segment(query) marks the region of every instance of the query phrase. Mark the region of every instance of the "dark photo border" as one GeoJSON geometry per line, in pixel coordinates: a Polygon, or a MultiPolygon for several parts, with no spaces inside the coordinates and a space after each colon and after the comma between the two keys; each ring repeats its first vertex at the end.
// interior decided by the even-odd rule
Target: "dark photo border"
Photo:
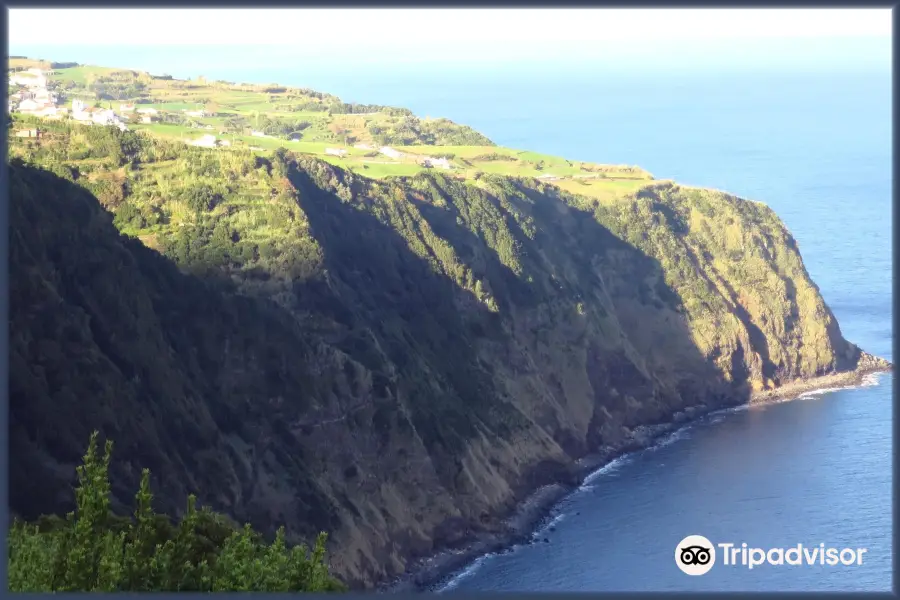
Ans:
{"type": "MultiPolygon", "coordinates": [[[[684,2],[661,3],[636,0],[632,2],[595,2],[564,0],[549,2],[534,1],[460,0],[456,2],[387,0],[380,2],[361,2],[357,0],[333,0],[329,2],[204,2],[193,1],[186,3],[162,0],[155,2],[105,2],[95,0],[88,2],[43,1],[33,2],[9,2],[0,13],[1,31],[8,58],[9,8],[216,8],[249,8],[428,7],[539,8],[589,7],[626,8],[686,8],[690,7],[721,8],[751,7],[768,8],[836,8],[893,7],[893,60],[894,78],[892,127],[894,160],[893,178],[895,182],[899,174],[896,158],[899,153],[895,124],[900,114],[896,84],[896,67],[899,57],[896,33],[900,28],[900,12],[894,2],[794,2],[783,4],[769,2],[735,1],[722,3],[684,2]]],[[[8,256],[9,246],[9,189],[8,166],[5,159],[0,166],[0,253],[4,259],[0,263],[0,374],[0,429],[8,432],[9,402],[9,294],[10,286],[8,256]]],[[[685,600],[705,596],[739,599],[760,596],[774,598],[821,597],[824,593],[670,593],[474,593],[453,592],[452,597],[462,600],[503,596],[522,598],[570,597],[587,599],[608,597],[641,599],[659,597],[685,600]]],[[[8,479],[9,455],[9,437],[5,434],[6,442],[0,445],[0,525],[5,540],[9,525],[8,479]]],[[[893,391],[894,420],[893,425],[893,522],[897,522],[897,480],[898,466],[896,442],[900,428],[896,384],[893,391]]],[[[897,331],[897,310],[896,301],[898,289],[896,273],[898,259],[897,242],[898,220],[896,184],[893,184],[893,223],[894,331],[897,331]]],[[[890,598],[898,596],[895,580],[892,593],[833,593],[827,595],[835,598],[865,596],[890,598]]],[[[5,541],[0,546],[0,574],[6,587],[8,563],[8,547],[5,541]]],[[[296,594],[247,593],[244,597],[295,598],[296,594]]],[[[895,524],[893,530],[893,566],[897,563],[898,532],[895,524]]],[[[86,597],[124,598],[130,595],[123,593],[98,594],[82,594],[86,597]]],[[[146,595],[169,598],[191,598],[190,594],[161,593],[146,595]]],[[[341,597],[370,597],[371,593],[349,592],[341,597]]],[[[35,598],[54,598],[52,594],[31,594],[35,598]]],[[[898,345],[895,337],[893,349],[895,361],[898,355],[898,345]]],[[[6,86],[2,90],[2,107],[6,105],[6,86]]],[[[2,140],[4,155],[7,151],[7,138],[4,134],[2,140]]],[[[416,594],[398,593],[401,597],[416,594]]]]}

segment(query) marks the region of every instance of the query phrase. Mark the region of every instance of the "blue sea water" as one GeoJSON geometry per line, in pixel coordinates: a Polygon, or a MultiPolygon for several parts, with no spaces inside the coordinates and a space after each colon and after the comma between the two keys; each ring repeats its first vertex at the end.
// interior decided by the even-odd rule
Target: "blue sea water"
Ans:
{"type": "MultiPolygon", "coordinates": [[[[238,61],[238,50],[194,49],[186,62],[171,48],[49,48],[11,48],[11,53],[145,69],[181,76],[303,85],[340,95],[345,100],[406,106],[420,115],[442,116],[473,126],[500,144],[583,160],[640,165],[659,178],[717,188],[771,205],[796,237],[807,269],[837,317],[845,336],[870,352],[892,360],[891,135],[891,75],[889,67],[841,65],[839,69],[701,69],[623,71],[578,64],[548,68],[532,65],[464,68],[366,64],[365,68],[319,61],[280,60],[276,51],[263,69],[238,61]]],[[[554,521],[535,536],[540,542],[481,558],[442,584],[442,590],[513,591],[889,591],[892,586],[892,374],[871,379],[866,387],[813,394],[792,402],[715,415],[682,430],[657,447],[623,458],[600,472],[554,510],[554,521]],[[765,566],[754,569],[718,565],[703,577],[688,577],[675,567],[675,544],[691,533],[713,540],[766,548],[802,545],[867,548],[862,566],[765,566]]]]}

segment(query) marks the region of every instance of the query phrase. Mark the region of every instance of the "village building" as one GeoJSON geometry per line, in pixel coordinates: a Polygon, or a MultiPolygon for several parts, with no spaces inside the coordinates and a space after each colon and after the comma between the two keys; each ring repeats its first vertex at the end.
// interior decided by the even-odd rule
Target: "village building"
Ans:
{"type": "Polygon", "coordinates": [[[21,101],[18,106],[18,110],[22,112],[26,112],[35,111],[43,106],[34,100],[29,99],[21,101]]]}
{"type": "Polygon", "coordinates": [[[121,113],[127,113],[134,112],[135,110],[135,105],[130,103],[126,103],[128,104],[120,104],[119,109],[121,113]]]}
{"type": "Polygon", "coordinates": [[[206,116],[206,112],[204,110],[190,111],[185,110],[185,114],[188,116],[197,118],[201,118],[206,116]]]}
{"type": "Polygon", "coordinates": [[[187,143],[191,145],[201,147],[205,147],[212,148],[217,146],[217,140],[215,136],[207,134],[200,138],[187,143]]]}
{"type": "Polygon", "coordinates": [[[25,129],[21,130],[17,130],[15,133],[15,137],[20,138],[40,138],[42,133],[39,129],[25,129]]]}
{"type": "Polygon", "coordinates": [[[255,137],[268,137],[266,134],[260,131],[253,130],[252,132],[251,130],[251,135],[255,137]]]}
{"type": "Polygon", "coordinates": [[[92,107],[88,107],[78,106],[73,103],[72,118],[78,121],[92,122],[93,115],[96,111],[96,109],[92,107]]]}
{"type": "Polygon", "coordinates": [[[423,159],[421,164],[426,167],[438,168],[450,170],[452,167],[448,159],[444,158],[438,158],[428,157],[423,159]]]}
{"type": "Polygon", "coordinates": [[[118,119],[113,111],[106,109],[101,109],[93,111],[91,117],[93,122],[103,125],[107,125],[114,124],[118,119]]]}
{"type": "Polygon", "coordinates": [[[403,155],[402,153],[390,147],[384,146],[379,149],[380,153],[391,158],[400,159],[403,155]]]}
{"type": "Polygon", "coordinates": [[[338,148],[325,148],[325,154],[339,157],[343,157],[347,155],[347,150],[338,148]]]}
{"type": "Polygon", "coordinates": [[[159,111],[157,109],[150,107],[145,107],[147,108],[142,108],[136,109],[137,113],[153,115],[157,115],[159,111]]]}
{"type": "Polygon", "coordinates": [[[33,97],[36,102],[47,104],[51,104],[55,105],[58,101],[58,98],[56,94],[45,89],[38,89],[33,93],[33,97]]]}
{"type": "Polygon", "coordinates": [[[36,116],[53,119],[57,119],[62,116],[58,108],[54,106],[43,106],[43,107],[31,113],[36,116]]]}

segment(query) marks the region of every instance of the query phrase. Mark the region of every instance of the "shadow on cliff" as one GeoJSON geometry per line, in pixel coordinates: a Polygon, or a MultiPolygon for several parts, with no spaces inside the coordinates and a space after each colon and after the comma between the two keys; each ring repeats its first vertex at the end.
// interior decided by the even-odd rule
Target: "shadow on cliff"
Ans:
{"type": "MultiPolygon", "coordinates": [[[[476,317],[466,317],[455,305],[461,291],[449,278],[435,272],[427,260],[411,252],[407,240],[356,203],[366,200],[344,201],[325,183],[316,182],[306,170],[292,168],[287,175],[298,192],[298,202],[309,220],[311,232],[323,249],[325,281],[301,283],[295,289],[299,302],[321,305],[345,330],[331,342],[388,381],[392,394],[407,411],[444,485],[450,490],[457,489],[462,468],[460,460],[467,440],[479,433],[502,433],[518,415],[498,403],[493,405],[485,400],[494,396],[489,374],[490,366],[481,363],[473,352],[471,336],[479,330],[479,321],[497,318],[485,309],[476,317]],[[384,356],[391,365],[379,364],[373,356],[384,356]],[[307,295],[312,285],[317,292],[307,295]]],[[[321,178],[344,174],[320,163],[309,168],[322,168],[321,178]]]]}
{"type": "Polygon", "coordinates": [[[95,197],[73,183],[15,160],[10,163],[10,383],[9,387],[10,509],[25,519],[48,513],[64,514],[73,508],[75,471],[93,429],[115,443],[110,472],[114,511],[130,513],[142,468],[149,468],[156,507],[172,515],[182,512],[189,493],[197,494],[198,502],[269,531],[286,521],[292,534],[311,535],[337,526],[334,512],[305,464],[303,447],[284,427],[322,386],[309,376],[310,346],[291,317],[272,303],[223,293],[217,286],[180,272],[173,262],[135,240],[120,235],[95,197]],[[270,469],[290,477],[296,487],[290,514],[270,514],[257,498],[260,475],[270,469]],[[272,398],[291,399],[275,407],[272,398]]]}
{"type": "MultiPolygon", "coordinates": [[[[518,276],[497,256],[497,251],[463,222],[459,198],[437,183],[445,205],[405,197],[439,237],[451,245],[464,265],[487,280],[500,310],[492,313],[471,294],[410,249],[410,243],[394,228],[401,224],[413,238],[420,233],[408,220],[387,224],[374,217],[365,199],[342,200],[303,170],[294,170],[288,175],[299,192],[300,204],[310,220],[311,230],[323,249],[326,268],[337,296],[355,316],[354,326],[374,328],[387,347],[387,353],[401,371],[416,357],[421,367],[442,374],[441,399],[417,397],[418,410],[444,404],[449,411],[456,395],[467,413],[461,424],[474,415],[495,426],[484,406],[504,404],[490,376],[494,367],[479,361],[473,352],[477,338],[508,335],[510,310],[554,304],[559,298],[590,301],[586,289],[595,298],[609,297],[597,311],[612,313],[612,320],[621,326],[624,342],[613,351],[592,342],[588,377],[593,388],[595,413],[587,440],[575,440],[552,419],[540,424],[572,458],[619,441],[611,426],[631,427],[668,421],[674,413],[689,406],[738,404],[749,399],[746,370],[735,368],[730,383],[697,348],[680,308],[682,299],[666,284],[660,263],[618,238],[586,212],[563,204],[560,199],[530,191],[503,199],[520,212],[535,217],[538,232],[530,237],[494,193],[486,196],[519,246],[523,272],[518,276]],[[665,336],[666,346],[679,354],[671,360],[645,340],[665,336]],[[662,331],[646,331],[633,315],[653,315],[662,331]],[[465,314],[454,299],[468,296],[465,314]]],[[[565,390],[554,373],[542,373],[548,392],[560,406],[566,406],[565,390]]],[[[452,434],[453,425],[445,420],[434,434],[442,436],[474,433],[470,425],[452,434]]],[[[436,393],[425,386],[420,393],[436,393]]]]}

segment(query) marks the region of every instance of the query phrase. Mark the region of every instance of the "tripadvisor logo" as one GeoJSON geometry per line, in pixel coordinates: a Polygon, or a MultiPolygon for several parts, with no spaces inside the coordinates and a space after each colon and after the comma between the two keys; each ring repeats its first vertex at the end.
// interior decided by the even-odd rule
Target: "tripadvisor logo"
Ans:
{"type": "Polygon", "coordinates": [[[766,549],[750,547],[745,543],[740,544],[726,543],[713,544],[709,539],[699,535],[689,535],[676,545],[675,562],[684,573],[694,576],[703,575],[710,571],[717,561],[717,549],[723,566],[743,566],[751,569],[766,564],[774,566],[800,566],[805,565],[850,566],[862,564],[864,554],[869,550],[862,548],[846,548],[840,549],[819,544],[818,546],[805,546],[801,544],[787,548],[774,548],[766,549]]]}
{"type": "Polygon", "coordinates": [[[682,540],[676,547],[675,556],[676,565],[685,573],[694,576],[704,575],[713,567],[716,561],[716,551],[714,545],[706,538],[699,535],[690,535],[682,540]]]}

